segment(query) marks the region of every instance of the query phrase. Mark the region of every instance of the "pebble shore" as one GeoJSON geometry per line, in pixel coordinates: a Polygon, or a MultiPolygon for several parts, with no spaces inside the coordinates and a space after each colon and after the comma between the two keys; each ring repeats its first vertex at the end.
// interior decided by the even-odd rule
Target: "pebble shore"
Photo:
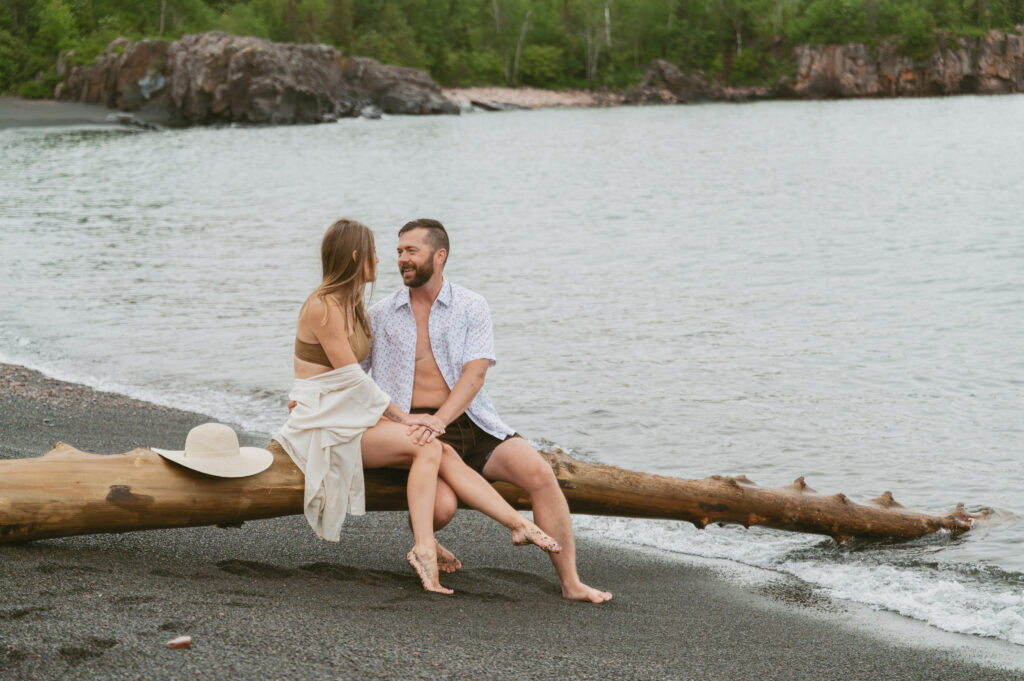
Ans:
{"type": "MultiPolygon", "coordinates": [[[[473,512],[462,511],[438,538],[461,557],[465,569],[442,580],[456,592],[448,597],[424,593],[402,557],[412,543],[403,513],[374,513],[348,519],[340,544],[318,541],[301,515],[246,523],[239,529],[195,528],[54,539],[0,547],[0,680],[47,679],[375,679],[746,679],[1019,680],[1021,670],[970,661],[971,637],[948,637],[962,644],[955,653],[900,642],[880,627],[877,635],[849,624],[853,611],[785,578],[746,585],[723,579],[708,564],[584,539],[579,540],[580,572],[592,583],[616,593],[613,602],[596,607],[562,600],[550,562],[538,549],[511,546],[506,530],[473,512]],[[165,643],[183,635],[193,637],[190,648],[167,649],[165,643]]],[[[180,446],[190,428],[209,419],[201,414],[170,409],[52,379],[26,368],[0,364],[0,460],[39,455],[60,439],[91,452],[113,453],[144,445],[180,446]]],[[[265,444],[267,436],[240,432],[242,444],[265,444]]],[[[868,614],[881,622],[897,616],[868,614]]]]}
{"type": "Polygon", "coordinates": [[[465,105],[475,101],[511,105],[522,108],[579,107],[594,107],[611,106],[621,104],[623,98],[621,93],[599,90],[552,90],[530,87],[464,87],[464,88],[443,88],[443,94],[450,99],[465,105]]]}

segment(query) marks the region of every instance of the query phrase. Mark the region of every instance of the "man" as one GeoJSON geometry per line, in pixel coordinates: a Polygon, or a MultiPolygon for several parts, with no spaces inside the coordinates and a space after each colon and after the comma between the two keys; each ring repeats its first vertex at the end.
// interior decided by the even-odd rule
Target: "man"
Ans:
{"type": "MultiPolygon", "coordinates": [[[[449,251],[449,239],[443,224],[433,219],[418,219],[405,224],[399,232],[398,264],[405,286],[369,309],[374,338],[369,356],[362,366],[372,370],[373,379],[404,411],[431,414],[436,418],[432,430],[455,449],[464,460],[489,480],[513,483],[531,496],[536,524],[561,544],[562,552],[551,555],[565,598],[602,604],[613,595],[582,583],[577,572],[573,532],[568,505],[550,466],[524,439],[503,423],[483,388],[486,370],[495,364],[492,327],[488,305],[483,297],[446,280],[442,275],[449,251]]],[[[457,501],[452,489],[439,480],[434,530],[444,527],[456,513],[457,501]]],[[[439,567],[448,572],[461,567],[454,555],[438,546],[439,567]]]]}

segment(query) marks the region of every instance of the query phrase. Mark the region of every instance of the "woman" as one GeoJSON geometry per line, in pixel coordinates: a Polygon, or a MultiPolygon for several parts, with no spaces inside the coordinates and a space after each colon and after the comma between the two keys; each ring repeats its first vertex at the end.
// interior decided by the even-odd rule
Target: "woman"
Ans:
{"type": "Polygon", "coordinates": [[[454,451],[437,440],[437,421],[427,416],[412,416],[399,409],[358,366],[369,352],[370,329],[364,302],[365,284],[375,281],[377,259],[371,230],[357,221],[341,218],[326,231],[321,246],[323,281],[300,308],[295,344],[295,383],[290,397],[296,404],[277,439],[305,474],[304,511],[309,522],[322,538],[337,541],[346,513],[362,514],[365,510],[362,468],[394,467],[408,468],[407,496],[414,543],[406,558],[428,592],[453,593],[439,584],[437,552],[439,547],[433,536],[433,513],[438,476],[442,477],[463,501],[508,527],[516,544],[534,543],[549,552],[561,551],[556,542],[515,510],[478,473],[466,466],[454,451]]]}

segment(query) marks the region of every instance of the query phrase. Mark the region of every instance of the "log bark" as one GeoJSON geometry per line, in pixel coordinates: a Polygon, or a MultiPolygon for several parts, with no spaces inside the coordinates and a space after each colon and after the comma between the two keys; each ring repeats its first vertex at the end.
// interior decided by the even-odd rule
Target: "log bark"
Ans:
{"type": "MultiPolygon", "coordinates": [[[[242,478],[218,478],[201,474],[169,462],[147,448],[105,456],[83,452],[60,442],[42,457],[0,461],[0,544],[76,535],[205,525],[238,526],[244,521],[302,513],[303,475],[275,441],[268,447],[275,457],[271,467],[258,475],[242,478]]],[[[968,513],[962,504],[949,513],[934,515],[905,509],[888,493],[861,505],[840,494],[825,496],[812,491],[801,478],[785,488],[765,489],[742,477],[715,476],[693,480],[654,475],[580,461],[558,450],[542,453],[552,467],[573,513],[611,516],[684,520],[702,529],[710,523],[756,525],[791,531],[828,535],[841,542],[851,537],[911,539],[943,529],[957,534],[970,530],[974,521],[988,513],[968,513]]],[[[406,510],[405,471],[376,468],[365,472],[367,511],[406,510]]],[[[530,509],[530,498],[516,486],[496,482],[495,487],[517,509],[530,509]]]]}

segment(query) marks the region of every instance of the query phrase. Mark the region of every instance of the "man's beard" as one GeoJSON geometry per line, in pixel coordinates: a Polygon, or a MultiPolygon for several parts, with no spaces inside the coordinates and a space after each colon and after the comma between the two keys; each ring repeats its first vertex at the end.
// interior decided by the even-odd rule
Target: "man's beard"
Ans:
{"type": "Polygon", "coordinates": [[[419,288],[430,280],[435,272],[434,268],[432,258],[421,266],[416,267],[412,270],[414,273],[411,280],[405,282],[405,275],[407,270],[402,270],[403,281],[407,287],[414,288],[419,288]]]}

